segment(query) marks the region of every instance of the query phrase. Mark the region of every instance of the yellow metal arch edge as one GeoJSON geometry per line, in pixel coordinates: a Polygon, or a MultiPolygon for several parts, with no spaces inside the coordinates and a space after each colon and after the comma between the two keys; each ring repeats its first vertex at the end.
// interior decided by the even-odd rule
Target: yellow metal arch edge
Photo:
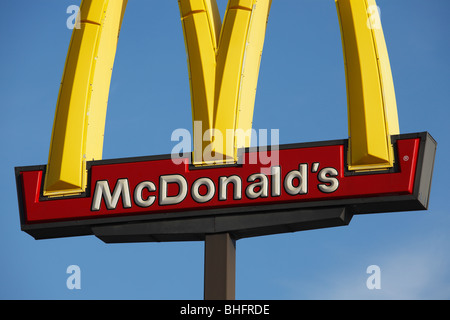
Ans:
{"type": "Polygon", "coordinates": [[[347,89],[348,111],[349,144],[348,165],[349,170],[376,170],[393,167],[394,153],[390,137],[399,133],[399,127],[396,100],[390,64],[384,36],[375,0],[335,0],[339,17],[344,55],[347,89]]]}
{"type": "Polygon", "coordinates": [[[48,165],[44,185],[44,196],[59,196],[79,193],[85,190],[87,177],[86,170],[86,161],[102,159],[103,140],[108,96],[112,71],[120,28],[128,0],[83,0],[80,9],[80,28],[73,31],[58,98],[54,121],[49,153],[48,165]]]}

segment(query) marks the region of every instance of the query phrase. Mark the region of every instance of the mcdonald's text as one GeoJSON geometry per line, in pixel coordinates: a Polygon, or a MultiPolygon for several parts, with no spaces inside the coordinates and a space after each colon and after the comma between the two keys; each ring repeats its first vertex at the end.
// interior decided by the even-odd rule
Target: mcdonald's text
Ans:
{"type": "Polygon", "coordinates": [[[397,140],[397,169],[355,174],[347,170],[345,159],[347,145],[345,140],[277,146],[278,163],[263,164],[259,160],[255,163],[248,160],[256,154],[259,149],[246,149],[241,155],[243,161],[239,164],[216,166],[193,166],[189,153],[175,163],[170,155],[123,159],[95,161],[88,164],[89,181],[86,192],[78,195],[62,197],[44,197],[42,188],[45,171],[45,166],[17,168],[18,190],[22,204],[22,219],[27,224],[72,220],[132,216],[136,217],[163,214],[177,215],[182,212],[200,212],[204,210],[218,210],[230,208],[255,208],[268,205],[325,206],[328,201],[358,200],[371,197],[407,195],[413,193],[420,138],[410,138],[397,140]]]}
{"type": "Polygon", "coordinates": [[[201,177],[193,181],[188,181],[186,177],[180,174],[163,175],[159,177],[159,187],[152,181],[143,181],[138,183],[131,193],[129,178],[118,179],[113,189],[107,180],[96,181],[91,207],[91,211],[100,211],[103,201],[108,210],[115,210],[121,198],[123,209],[133,208],[132,198],[135,206],[146,208],[153,206],[165,206],[181,204],[190,194],[191,199],[200,205],[209,202],[216,197],[220,201],[227,201],[231,199],[238,202],[245,197],[248,201],[259,198],[267,198],[280,197],[284,192],[293,197],[308,195],[309,185],[309,167],[313,173],[317,172],[317,189],[321,192],[326,194],[335,192],[339,188],[338,170],[331,167],[324,168],[319,171],[320,163],[314,162],[311,166],[307,163],[298,164],[298,170],[294,169],[288,172],[282,177],[281,166],[271,167],[272,177],[256,172],[246,177],[234,174],[230,176],[221,176],[215,181],[208,177],[201,177]],[[159,201],[155,202],[158,195],[159,201]]]}

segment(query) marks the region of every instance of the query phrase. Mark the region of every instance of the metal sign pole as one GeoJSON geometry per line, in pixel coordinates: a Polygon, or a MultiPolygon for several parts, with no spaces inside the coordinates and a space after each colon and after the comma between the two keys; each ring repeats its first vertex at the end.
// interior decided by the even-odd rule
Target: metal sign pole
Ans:
{"type": "Polygon", "coordinates": [[[229,233],[221,233],[219,234],[205,235],[205,254],[204,277],[204,300],[235,300],[235,280],[236,258],[236,242],[229,233]]]}

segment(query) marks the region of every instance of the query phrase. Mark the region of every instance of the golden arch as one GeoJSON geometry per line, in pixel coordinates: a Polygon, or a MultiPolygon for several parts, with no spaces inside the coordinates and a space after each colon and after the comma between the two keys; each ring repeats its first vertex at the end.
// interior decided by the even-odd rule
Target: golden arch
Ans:
{"type": "MultiPolygon", "coordinates": [[[[215,0],[178,0],[185,39],[190,79],[193,121],[203,121],[203,129],[194,138],[194,163],[202,164],[204,159],[195,157],[209,144],[214,151],[223,154],[225,162],[236,160],[236,148],[249,146],[248,140],[241,144],[236,133],[239,129],[246,130],[251,129],[259,65],[271,0],[229,0],[222,27],[215,0]],[[232,143],[218,144],[208,129],[219,130],[224,133],[229,128],[232,134],[226,137],[232,143]],[[232,144],[231,150],[224,147],[232,144]],[[195,141],[203,141],[199,146],[195,141]]],[[[80,28],[73,31],[57,103],[44,186],[44,196],[59,196],[84,192],[87,182],[86,161],[102,159],[103,139],[110,82],[120,29],[128,0],[82,0],[80,11],[80,28]]],[[[370,9],[376,6],[375,0],[335,0],[341,27],[347,87],[350,146],[348,160],[349,170],[368,170],[392,167],[394,156],[389,136],[399,133],[397,112],[394,89],[387,50],[381,25],[374,26],[372,21],[379,21],[378,12],[370,9]]]]}

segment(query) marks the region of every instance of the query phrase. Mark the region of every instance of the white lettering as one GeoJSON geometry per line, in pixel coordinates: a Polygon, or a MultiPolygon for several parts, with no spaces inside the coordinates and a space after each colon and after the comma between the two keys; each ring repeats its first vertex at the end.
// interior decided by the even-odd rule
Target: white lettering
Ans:
{"type": "Polygon", "coordinates": [[[271,133],[271,140],[270,145],[271,143],[270,151],[268,151],[269,147],[267,146],[269,145],[267,137],[267,129],[259,129],[259,145],[262,145],[258,149],[258,154],[259,160],[262,165],[268,165],[261,167],[261,173],[268,175],[272,175],[271,167],[279,164],[279,129],[272,129],[270,133],[271,133]]]}
{"type": "Polygon", "coordinates": [[[136,186],[134,193],[134,200],[136,204],[137,205],[141,207],[148,207],[152,205],[155,201],[156,197],[152,195],[153,196],[149,196],[146,200],[143,199],[142,194],[144,188],[145,188],[150,192],[154,192],[156,191],[156,187],[154,183],[150,181],[143,181],[136,186]]]}
{"type": "Polygon", "coordinates": [[[368,16],[367,22],[366,23],[368,28],[371,29],[380,29],[382,28],[380,15],[381,17],[381,11],[379,6],[375,5],[370,5],[367,10],[368,16]]]}
{"type": "Polygon", "coordinates": [[[284,182],[284,187],[286,192],[291,195],[304,194],[308,194],[308,164],[299,164],[299,170],[294,170],[289,172],[286,176],[284,182]],[[294,180],[298,180],[298,185],[295,185],[294,180]]]}
{"type": "Polygon", "coordinates": [[[214,307],[199,307],[191,306],[189,303],[187,306],[183,307],[181,307],[180,312],[180,314],[185,315],[207,315],[209,319],[210,316],[211,317],[214,311],[214,307]]]}
{"type": "Polygon", "coordinates": [[[102,198],[104,199],[107,209],[110,210],[116,209],[119,199],[122,195],[123,208],[131,208],[131,200],[129,188],[129,184],[127,179],[119,179],[116,184],[112,195],[111,193],[108,181],[97,181],[94,193],[91,209],[93,211],[99,211],[101,206],[102,198]]]}
{"type": "Polygon", "coordinates": [[[181,202],[187,197],[188,187],[186,179],[182,176],[177,174],[175,175],[165,175],[160,177],[160,205],[170,205],[177,204],[181,202]],[[168,196],[168,183],[176,183],[179,188],[178,194],[174,196],[168,196]]]}
{"type": "Polygon", "coordinates": [[[207,145],[204,149],[203,154],[203,161],[209,162],[212,164],[220,163],[224,159],[223,146],[223,136],[220,130],[216,129],[209,129],[204,132],[203,141],[213,141],[207,145]]]}
{"type": "Polygon", "coordinates": [[[379,266],[375,265],[372,265],[367,268],[366,273],[372,275],[367,278],[366,285],[369,290],[377,289],[381,289],[381,270],[379,266]]]}
{"type": "Polygon", "coordinates": [[[72,274],[67,278],[66,285],[69,290],[77,289],[77,290],[81,289],[81,270],[79,266],[77,265],[71,265],[67,267],[66,272],[68,274],[72,274]]]}
{"type": "MultiPolygon", "coordinates": [[[[142,208],[148,208],[157,202],[157,206],[176,205],[184,201],[189,194],[192,200],[201,204],[214,200],[214,205],[218,205],[215,201],[242,200],[244,191],[247,199],[252,199],[273,197],[307,195],[309,188],[308,183],[310,179],[309,174],[317,174],[317,191],[327,194],[337,191],[340,184],[338,170],[332,167],[327,167],[319,170],[320,163],[314,162],[310,164],[304,163],[298,164],[298,170],[294,169],[285,174],[280,166],[271,166],[269,175],[261,173],[254,173],[245,178],[236,174],[228,176],[220,176],[215,178],[196,176],[196,180],[192,182],[192,177],[189,172],[189,168],[185,168],[187,177],[180,174],[171,174],[159,176],[159,184],[146,180],[136,184],[135,177],[131,179],[134,190],[130,190],[129,182],[127,178],[118,179],[113,189],[108,180],[100,180],[96,181],[91,204],[91,211],[100,211],[103,202],[108,210],[115,210],[121,198],[122,204],[121,209],[131,208],[133,204],[142,208]],[[242,181],[249,183],[244,186],[242,181]],[[311,167],[311,173],[307,170],[311,167]]],[[[226,173],[235,171],[227,169],[226,173]]],[[[209,175],[205,171],[203,175],[209,175]]]]}
{"type": "Polygon", "coordinates": [[[224,309],[224,314],[227,315],[231,315],[229,314],[236,315],[251,315],[249,314],[256,315],[262,314],[266,315],[269,315],[269,305],[249,305],[245,304],[239,305],[230,305],[226,304],[224,309]]]}
{"type": "Polygon", "coordinates": [[[260,172],[267,175],[271,175],[271,166],[279,165],[279,129],[270,129],[271,146],[268,148],[268,129],[261,129],[257,132],[256,130],[251,128],[247,130],[240,128],[235,130],[227,129],[225,133],[218,129],[210,129],[203,131],[202,121],[195,121],[193,131],[193,140],[189,131],[185,129],[179,128],[174,130],[171,136],[171,141],[180,141],[172,148],[172,159],[175,165],[183,164],[185,162],[178,157],[187,153],[193,141],[193,159],[194,163],[206,162],[209,165],[217,164],[230,163],[235,162],[232,155],[235,150],[240,150],[249,146],[252,140],[255,145],[260,140],[259,144],[264,146],[258,147],[258,152],[252,152],[248,153],[247,158],[238,156],[237,163],[242,165],[246,160],[250,164],[262,164],[260,172]]]}
{"type": "Polygon", "coordinates": [[[281,166],[271,167],[272,190],[272,197],[276,197],[281,196],[281,166]]]}
{"type": "Polygon", "coordinates": [[[255,173],[248,177],[247,181],[250,182],[254,182],[254,183],[250,184],[246,189],[246,196],[251,199],[254,199],[260,197],[264,198],[268,197],[268,180],[267,176],[261,173],[255,173]],[[256,180],[260,180],[259,181],[255,182],[254,181],[256,180]]]}
{"type": "Polygon", "coordinates": [[[338,172],[336,169],[332,168],[325,168],[321,170],[320,171],[318,175],[318,180],[323,183],[318,185],[319,190],[325,193],[330,193],[334,192],[338,189],[339,185],[339,181],[336,177],[338,176],[338,172]]]}
{"type": "Polygon", "coordinates": [[[236,200],[240,200],[242,197],[242,181],[240,177],[236,175],[232,175],[234,176],[226,177],[220,177],[219,180],[219,201],[223,201],[227,200],[227,185],[231,182],[233,185],[234,192],[233,193],[233,199],[236,200]]]}
{"type": "Polygon", "coordinates": [[[191,135],[189,131],[188,130],[179,128],[173,131],[171,137],[171,141],[179,141],[179,143],[174,146],[171,153],[171,158],[173,163],[177,165],[184,163],[184,161],[181,157],[186,153],[190,152],[191,144],[191,135]]]}
{"type": "Polygon", "coordinates": [[[66,12],[67,14],[71,14],[66,21],[66,24],[67,28],[71,30],[75,28],[78,29],[82,28],[81,27],[80,24],[80,18],[79,13],[80,9],[79,6],[75,5],[70,5],[69,7],[68,5],[66,12]]]}
{"type": "Polygon", "coordinates": [[[214,196],[215,192],[215,186],[213,181],[209,178],[198,178],[192,185],[191,191],[192,195],[192,197],[196,202],[203,203],[210,201],[214,196]],[[202,185],[207,187],[207,190],[206,194],[202,195],[199,190],[202,185]]]}

